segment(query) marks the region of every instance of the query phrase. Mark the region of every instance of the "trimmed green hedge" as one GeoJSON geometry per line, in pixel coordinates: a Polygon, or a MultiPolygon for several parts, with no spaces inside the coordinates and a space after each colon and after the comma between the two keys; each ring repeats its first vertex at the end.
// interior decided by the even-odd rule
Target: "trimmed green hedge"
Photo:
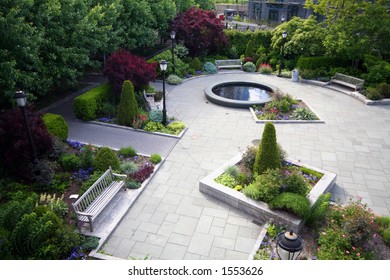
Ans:
{"type": "Polygon", "coordinates": [[[63,117],[60,115],[49,113],[45,113],[42,118],[49,133],[65,141],[68,137],[68,125],[63,117]]]}
{"type": "Polygon", "coordinates": [[[232,46],[235,46],[236,50],[238,55],[245,54],[247,45],[250,39],[254,45],[258,47],[263,46],[267,52],[270,47],[272,35],[270,31],[257,30],[254,32],[250,31],[244,32],[237,30],[224,30],[225,34],[227,35],[232,46]]]}
{"type": "Polygon", "coordinates": [[[315,70],[319,68],[324,68],[328,70],[333,67],[345,67],[349,65],[348,61],[344,59],[337,58],[333,58],[321,56],[322,57],[300,57],[297,62],[297,68],[301,70],[315,70]]]}
{"type": "Polygon", "coordinates": [[[100,107],[103,102],[107,100],[112,90],[112,86],[109,84],[104,84],[88,91],[81,95],[75,98],[73,106],[73,111],[77,118],[81,119],[85,121],[92,120],[96,118],[100,107]]]}

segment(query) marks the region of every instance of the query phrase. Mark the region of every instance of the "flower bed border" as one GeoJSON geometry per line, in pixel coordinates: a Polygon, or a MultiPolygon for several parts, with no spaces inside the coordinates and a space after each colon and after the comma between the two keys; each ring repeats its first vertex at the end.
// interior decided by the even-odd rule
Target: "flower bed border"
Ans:
{"type": "MultiPolygon", "coordinates": [[[[162,159],[159,163],[154,166],[154,170],[150,177],[145,180],[138,189],[128,189],[125,194],[130,194],[126,201],[127,203],[119,209],[114,222],[111,223],[109,227],[104,229],[104,231],[101,236],[97,236],[100,238],[98,247],[90,252],[88,256],[95,259],[106,260],[113,260],[115,259],[120,260],[120,258],[113,257],[99,252],[104,246],[106,241],[112,233],[116,228],[125,215],[130,209],[133,204],[141,194],[147,186],[150,181],[155,175],[165,161],[165,159],[163,156],[162,159]]],[[[81,232],[83,234],[92,236],[96,236],[96,230],[95,232],[91,232],[87,230],[82,229],[81,232]]],[[[152,157],[150,155],[139,153],[138,152],[137,155],[148,157],[152,157]]],[[[104,146],[92,144],[93,146],[100,147],[104,146]]],[[[90,143],[85,142],[79,142],[86,145],[90,143]]],[[[118,151],[118,149],[112,148],[114,151],[118,151]]]]}
{"type": "Polygon", "coordinates": [[[250,112],[252,115],[252,116],[256,123],[264,123],[268,122],[277,123],[325,123],[325,121],[308,105],[304,100],[300,99],[294,99],[305,104],[309,110],[313,112],[319,119],[317,120],[259,120],[256,115],[252,107],[249,107],[250,112]]]}
{"type": "Polygon", "coordinates": [[[115,124],[102,122],[96,121],[88,121],[88,123],[99,125],[112,127],[122,129],[145,133],[159,135],[173,138],[180,139],[181,139],[187,130],[188,128],[187,126],[183,129],[179,135],[176,135],[158,132],[153,132],[140,129],[136,129],[131,127],[123,126],[115,124]]]}
{"type": "MultiPolygon", "coordinates": [[[[119,260],[122,258],[119,258],[104,254],[100,252],[104,246],[106,241],[119,224],[125,215],[130,209],[137,199],[145,189],[151,180],[155,175],[165,161],[165,158],[162,158],[162,161],[156,165],[155,164],[154,170],[150,177],[144,181],[138,189],[127,189],[127,193],[131,192],[130,198],[127,199],[126,204],[121,207],[120,211],[117,216],[115,223],[112,223],[113,226],[105,230],[105,234],[100,238],[98,247],[90,252],[88,256],[95,259],[104,260],[119,260]]],[[[144,156],[149,156],[151,155],[138,154],[144,156]]]]}
{"type": "MultiPolygon", "coordinates": [[[[278,210],[271,210],[266,202],[256,201],[246,196],[242,193],[218,183],[213,180],[223,173],[227,167],[234,165],[241,161],[243,155],[239,154],[201,180],[199,183],[199,191],[200,191],[226,203],[231,206],[243,211],[246,213],[251,215],[261,222],[265,222],[272,218],[275,222],[279,222],[287,226],[297,232],[304,226],[304,220],[284,211],[278,210]]],[[[297,166],[303,166],[324,174],[322,178],[317,183],[310,192],[308,198],[312,206],[320,195],[324,193],[329,192],[335,183],[337,175],[334,173],[322,170],[318,168],[290,159],[286,160],[297,166]]]]}

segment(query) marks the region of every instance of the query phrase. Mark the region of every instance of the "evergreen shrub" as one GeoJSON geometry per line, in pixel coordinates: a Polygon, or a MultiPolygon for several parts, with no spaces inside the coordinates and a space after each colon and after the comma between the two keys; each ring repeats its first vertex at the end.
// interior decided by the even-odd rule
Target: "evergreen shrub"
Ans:
{"type": "Polygon", "coordinates": [[[256,177],[255,181],[251,184],[254,184],[258,189],[259,190],[258,195],[259,200],[263,201],[267,203],[268,203],[278,195],[280,194],[281,190],[282,180],[281,175],[279,170],[275,170],[269,169],[266,172],[256,177]]]}
{"type": "Polygon", "coordinates": [[[306,220],[309,217],[310,213],[310,202],[307,198],[302,196],[302,195],[291,193],[286,192],[277,196],[272,200],[270,201],[268,205],[269,205],[270,209],[278,209],[285,210],[291,212],[295,214],[299,217],[306,220]]]}
{"type": "Polygon", "coordinates": [[[130,80],[125,80],[122,87],[120,103],[118,109],[118,116],[117,116],[119,124],[127,126],[131,126],[138,113],[138,104],[135,97],[134,92],[134,88],[130,80]]]}
{"type": "Polygon", "coordinates": [[[206,62],[203,67],[203,71],[208,74],[213,74],[218,72],[217,68],[214,64],[210,62],[206,62]]]}
{"type": "Polygon", "coordinates": [[[182,83],[183,81],[183,79],[178,76],[174,74],[170,74],[167,79],[167,83],[173,85],[178,85],[182,83]]]}
{"type": "Polygon", "coordinates": [[[256,72],[256,67],[254,63],[252,62],[246,62],[243,66],[243,70],[246,72],[256,72]]]}
{"type": "Polygon", "coordinates": [[[81,95],[75,98],[73,106],[73,111],[77,118],[81,119],[85,121],[92,120],[96,118],[100,109],[101,105],[108,99],[111,92],[112,88],[110,84],[104,84],[88,91],[81,95]]]}
{"type": "Polygon", "coordinates": [[[190,67],[197,71],[202,70],[202,63],[198,57],[196,57],[191,61],[190,66],[190,67]]]}
{"type": "Polygon", "coordinates": [[[268,121],[265,125],[261,140],[259,146],[256,156],[254,166],[254,173],[260,174],[265,172],[268,169],[276,169],[281,167],[281,164],[279,152],[277,145],[276,134],[275,128],[273,124],[268,121]]]}
{"type": "Polygon", "coordinates": [[[301,57],[298,59],[296,67],[301,70],[314,70],[320,68],[324,68],[328,70],[332,67],[341,67],[349,64],[345,59],[320,56],[321,57],[301,57]]]}
{"type": "Polygon", "coordinates": [[[120,166],[120,164],[117,156],[115,152],[111,149],[107,147],[102,147],[97,153],[93,162],[93,166],[95,170],[105,171],[111,166],[113,170],[118,170],[120,166]]]}
{"type": "Polygon", "coordinates": [[[163,119],[163,113],[162,111],[157,109],[154,109],[150,111],[148,117],[149,121],[160,123],[162,123],[163,119]]]}
{"type": "Polygon", "coordinates": [[[79,169],[81,166],[81,161],[79,157],[74,154],[65,154],[59,159],[59,163],[63,170],[68,171],[73,171],[79,169]]]}
{"type": "Polygon", "coordinates": [[[68,137],[68,126],[65,120],[61,115],[49,113],[45,113],[42,118],[47,128],[48,132],[57,137],[65,141],[68,137]]]}
{"type": "Polygon", "coordinates": [[[329,207],[329,203],[331,196],[330,192],[325,194],[321,194],[313,205],[311,209],[311,212],[309,217],[306,223],[309,227],[314,227],[314,228],[320,225],[324,220],[327,214],[329,207]]]}
{"type": "Polygon", "coordinates": [[[286,177],[283,182],[285,189],[286,192],[295,193],[305,196],[308,194],[309,190],[308,186],[304,178],[299,172],[295,171],[292,172],[292,173],[287,176],[286,177]]]}

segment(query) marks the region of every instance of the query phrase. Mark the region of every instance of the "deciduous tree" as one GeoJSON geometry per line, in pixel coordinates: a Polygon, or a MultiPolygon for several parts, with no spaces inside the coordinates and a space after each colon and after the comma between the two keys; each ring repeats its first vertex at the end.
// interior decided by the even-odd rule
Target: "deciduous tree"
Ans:
{"type": "Polygon", "coordinates": [[[104,72],[107,76],[110,82],[113,86],[116,93],[120,93],[124,80],[130,80],[134,86],[135,90],[139,90],[144,86],[148,85],[150,81],[152,81],[157,77],[156,71],[157,63],[147,63],[145,59],[138,56],[134,55],[124,49],[119,51],[115,52],[108,58],[106,66],[104,72]]]}
{"type": "Polygon", "coordinates": [[[207,11],[194,7],[184,12],[179,14],[175,19],[172,25],[172,29],[176,31],[178,39],[183,40],[185,46],[189,49],[190,55],[195,56],[193,57],[217,52],[226,46],[228,42],[227,37],[223,31],[223,25],[220,19],[216,17],[215,11],[207,11]]]}

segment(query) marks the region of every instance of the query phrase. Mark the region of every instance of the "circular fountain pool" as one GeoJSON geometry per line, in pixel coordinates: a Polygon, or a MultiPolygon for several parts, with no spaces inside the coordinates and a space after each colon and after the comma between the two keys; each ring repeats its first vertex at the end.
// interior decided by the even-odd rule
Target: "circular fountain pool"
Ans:
{"type": "Polygon", "coordinates": [[[268,85],[263,84],[255,82],[237,81],[226,81],[228,82],[216,83],[209,86],[205,89],[206,98],[212,102],[219,105],[238,108],[248,108],[254,105],[264,104],[272,100],[271,94],[276,90],[268,85]]]}

